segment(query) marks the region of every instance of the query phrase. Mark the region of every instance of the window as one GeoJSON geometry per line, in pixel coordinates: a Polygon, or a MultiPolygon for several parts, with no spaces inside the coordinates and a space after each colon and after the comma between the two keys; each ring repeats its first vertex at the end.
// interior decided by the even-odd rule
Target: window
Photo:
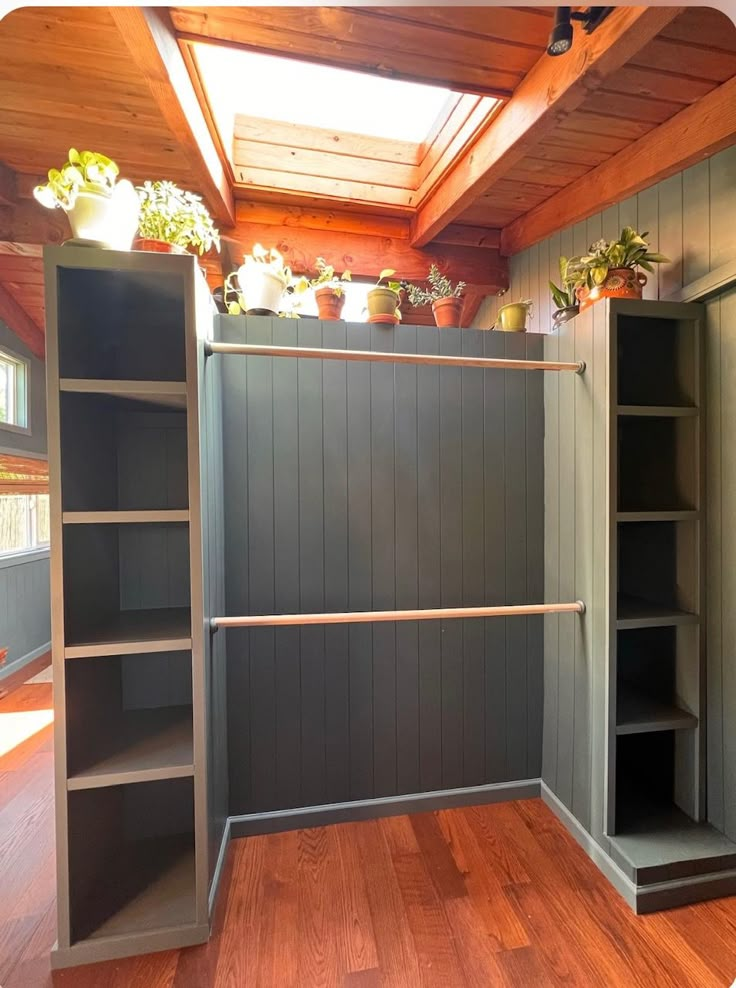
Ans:
{"type": "Polygon", "coordinates": [[[25,430],[29,429],[28,399],[29,365],[27,361],[7,351],[0,349],[0,428],[7,428],[25,430]]]}
{"type": "Polygon", "coordinates": [[[0,494],[0,555],[25,551],[49,545],[49,494],[0,494]]]}

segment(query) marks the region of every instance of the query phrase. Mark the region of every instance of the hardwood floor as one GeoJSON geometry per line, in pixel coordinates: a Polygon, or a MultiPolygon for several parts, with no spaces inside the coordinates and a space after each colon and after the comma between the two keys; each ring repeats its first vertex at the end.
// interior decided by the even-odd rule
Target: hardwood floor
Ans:
{"type": "MultiPolygon", "coordinates": [[[[736,898],[636,918],[539,800],[407,816],[233,841],[214,938],[205,946],[50,974],[48,954],[55,935],[51,727],[45,726],[0,757],[0,984],[5,988],[367,988],[542,988],[559,985],[604,988],[728,988],[736,978],[736,898]]],[[[50,685],[24,686],[0,702],[0,740],[4,714],[39,713],[51,707],[50,685]]]]}

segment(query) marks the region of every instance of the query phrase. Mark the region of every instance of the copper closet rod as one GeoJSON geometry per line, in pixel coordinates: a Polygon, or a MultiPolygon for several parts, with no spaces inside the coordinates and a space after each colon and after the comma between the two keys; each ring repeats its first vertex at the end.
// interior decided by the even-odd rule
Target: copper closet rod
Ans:
{"type": "Polygon", "coordinates": [[[585,613],[585,604],[580,600],[568,603],[534,604],[400,610],[258,615],[249,615],[233,617],[213,617],[210,622],[212,629],[231,627],[264,627],[306,625],[415,621],[439,619],[505,617],[567,613],[585,613]]]}
{"type": "Polygon", "coordinates": [[[235,355],[303,358],[323,360],[362,361],[382,363],[473,367],[506,370],[572,371],[581,375],[585,369],[585,362],[540,361],[468,356],[448,356],[433,354],[419,354],[371,351],[345,350],[253,344],[240,344],[217,342],[205,342],[205,354],[217,353],[235,355]]]}

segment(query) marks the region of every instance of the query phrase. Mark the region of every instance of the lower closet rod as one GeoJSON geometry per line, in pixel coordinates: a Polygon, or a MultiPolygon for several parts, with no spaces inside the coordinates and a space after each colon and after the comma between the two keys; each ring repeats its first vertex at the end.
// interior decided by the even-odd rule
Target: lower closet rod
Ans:
{"type": "Polygon", "coordinates": [[[205,342],[205,351],[207,355],[218,353],[231,355],[309,358],[323,360],[361,361],[402,364],[432,365],[512,370],[572,371],[581,375],[585,369],[585,362],[573,362],[544,361],[466,356],[449,356],[434,354],[347,350],[278,346],[263,344],[240,344],[216,342],[205,342]]]}
{"type": "Polygon", "coordinates": [[[358,623],[391,622],[462,618],[506,617],[563,613],[585,613],[585,604],[580,600],[568,603],[535,604],[400,610],[258,615],[249,615],[233,617],[212,617],[210,624],[213,630],[223,627],[242,627],[358,623]]]}

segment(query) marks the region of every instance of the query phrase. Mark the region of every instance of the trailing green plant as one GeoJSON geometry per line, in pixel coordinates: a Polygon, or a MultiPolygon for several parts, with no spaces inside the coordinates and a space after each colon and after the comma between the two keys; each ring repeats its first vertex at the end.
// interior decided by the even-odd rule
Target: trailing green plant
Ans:
{"type": "Polygon", "coordinates": [[[72,210],[79,192],[86,192],[109,198],[112,194],[119,171],[117,164],[106,156],[94,151],[78,151],[73,148],[69,150],[69,160],[59,169],[51,169],[48,173],[48,182],[34,188],[33,192],[35,199],[48,208],[60,207],[66,210],[72,210]]]}
{"type": "Polygon", "coordinates": [[[549,286],[554,302],[559,310],[577,305],[578,301],[576,293],[577,288],[585,283],[580,276],[571,273],[569,259],[562,255],[559,259],[559,266],[561,285],[559,286],[550,280],[549,286]]]}
{"type": "Polygon", "coordinates": [[[578,279],[577,284],[591,289],[604,283],[608,276],[609,270],[617,268],[635,269],[641,267],[650,272],[654,270],[653,265],[668,262],[670,258],[655,252],[650,252],[649,245],[646,239],[648,232],[640,234],[628,226],[623,228],[619,239],[614,241],[598,240],[590,246],[587,254],[568,259],[568,270],[571,276],[578,279]]]}
{"type": "Polygon", "coordinates": [[[433,263],[430,267],[427,280],[428,287],[419,286],[409,283],[401,283],[406,290],[409,302],[413,306],[426,305],[443,298],[461,298],[466,287],[466,282],[460,281],[453,287],[451,280],[441,273],[437,265],[433,263]]]}
{"type": "Polygon", "coordinates": [[[193,193],[180,188],[170,181],[157,181],[147,181],[136,189],[139,200],[139,233],[142,238],[158,240],[184,248],[196,247],[200,256],[214,246],[220,251],[220,237],[211,217],[201,198],[193,193]]]}
{"type": "Polygon", "coordinates": [[[318,257],[315,264],[317,273],[316,277],[311,279],[304,279],[306,282],[306,286],[315,289],[326,287],[330,287],[337,296],[343,296],[344,290],[340,283],[342,280],[344,282],[351,281],[351,272],[347,269],[337,278],[334,266],[327,264],[324,258],[318,257]]]}

